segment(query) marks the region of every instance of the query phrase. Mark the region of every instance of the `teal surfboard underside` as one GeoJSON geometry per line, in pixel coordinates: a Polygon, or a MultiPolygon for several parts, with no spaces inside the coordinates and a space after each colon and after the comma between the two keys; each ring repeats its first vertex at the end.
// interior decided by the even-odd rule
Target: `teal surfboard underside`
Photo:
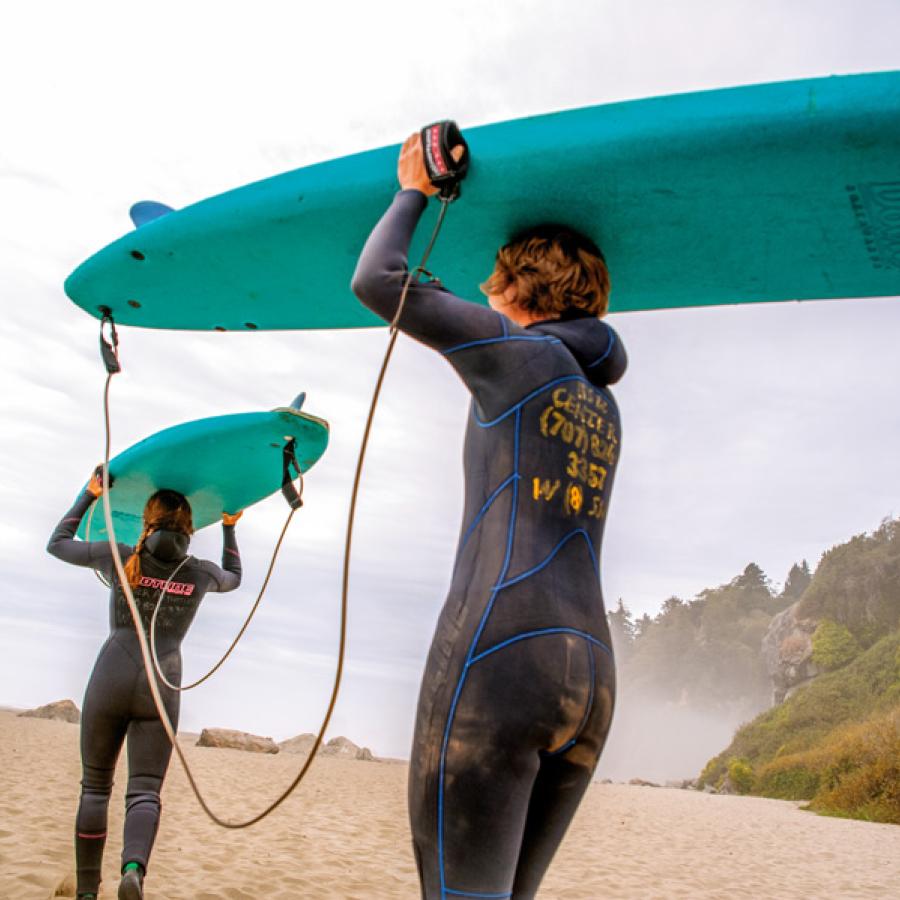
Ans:
{"type": "MultiPolygon", "coordinates": [[[[495,250],[519,228],[543,221],[566,222],[591,234],[603,248],[612,273],[614,311],[801,299],[900,295],[900,71],[751,86],[605,105],[467,129],[473,163],[461,197],[452,207],[429,266],[451,290],[471,300],[483,300],[477,286],[491,271],[495,250]]],[[[382,324],[350,294],[349,283],[363,242],[395,192],[396,145],[314,165],[243,187],[149,221],[88,259],[66,280],[66,293],[91,315],[107,305],[119,323],[156,328],[233,330],[355,327],[382,324]]],[[[433,200],[411,255],[419,253],[438,208],[433,200]]]]}
{"type": "MultiPolygon", "coordinates": [[[[328,441],[328,426],[326,421],[290,408],[281,408],[268,412],[256,412],[212,417],[181,424],[161,431],[137,443],[110,461],[110,473],[115,478],[110,493],[115,533],[119,541],[134,545],[140,535],[143,507],[150,495],[161,487],[184,493],[191,504],[195,530],[220,520],[222,513],[245,509],[280,489],[282,478],[282,448],[289,437],[296,438],[295,454],[302,471],[306,471],[324,454],[328,441]]],[[[102,505],[96,502],[78,530],[82,539],[103,540],[107,538],[102,505]]]]}

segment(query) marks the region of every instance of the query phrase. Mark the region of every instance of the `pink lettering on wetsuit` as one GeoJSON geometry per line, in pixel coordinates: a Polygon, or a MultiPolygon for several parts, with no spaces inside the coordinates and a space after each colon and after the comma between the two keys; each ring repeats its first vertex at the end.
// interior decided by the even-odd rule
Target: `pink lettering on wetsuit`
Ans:
{"type": "MultiPolygon", "coordinates": [[[[169,584],[167,593],[173,595],[178,595],[186,597],[191,596],[195,588],[194,584],[175,582],[169,584]]],[[[155,578],[148,576],[142,576],[139,583],[141,587],[148,587],[160,590],[165,587],[166,581],[163,579],[155,578]]]]}

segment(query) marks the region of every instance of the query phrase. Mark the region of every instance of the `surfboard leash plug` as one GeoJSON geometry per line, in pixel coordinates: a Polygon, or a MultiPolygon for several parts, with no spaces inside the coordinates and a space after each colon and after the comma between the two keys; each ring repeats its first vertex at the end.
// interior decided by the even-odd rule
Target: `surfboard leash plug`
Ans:
{"type": "Polygon", "coordinates": [[[118,356],[118,336],[111,309],[105,305],[98,309],[102,314],[99,337],[101,356],[108,374],[112,375],[121,372],[121,367],[118,356]],[[109,339],[106,338],[105,329],[109,325],[109,339]]]}
{"type": "Polygon", "coordinates": [[[303,475],[295,454],[296,439],[291,437],[286,440],[282,452],[282,481],[281,492],[292,510],[299,509],[303,504],[302,496],[303,488],[303,475]],[[299,490],[295,487],[291,473],[292,466],[296,473],[299,483],[299,490]]]}

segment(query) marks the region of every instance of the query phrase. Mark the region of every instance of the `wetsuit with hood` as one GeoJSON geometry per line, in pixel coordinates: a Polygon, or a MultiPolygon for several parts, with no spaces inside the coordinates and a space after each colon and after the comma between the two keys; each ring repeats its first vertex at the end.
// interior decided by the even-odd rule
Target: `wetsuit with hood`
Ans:
{"type": "MultiPolygon", "coordinates": [[[[110,633],[99,654],[85,692],[81,724],[82,788],[76,823],[77,893],[97,893],[107,830],[107,812],[117,757],[127,736],[128,769],[122,862],[138,862],[145,872],[160,818],[160,793],[172,749],[152,699],[133,621],[117,576],[108,542],[86,542],[75,539],[75,532],[95,497],[86,490],[57,525],[47,546],[48,552],[65,562],[95,569],[110,581],[110,633]]],[[[161,669],[172,684],[181,684],[181,644],[207,591],[233,591],[241,582],[241,565],[233,526],[223,526],[224,543],[222,568],[209,561],[187,557],[189,536],[161,529],[148,536],[141,554],[141,581],[133,591],[146,634],[163,585],[178,565],[182,563],[162,602],[156,625],[156,645],[161,669]]],[[[160,684],[161,695],[173,726],[177,727],[180,694],[160,684]]],[[[123,563],[132,555],[133,547],[118,544],[123,563]]]]}
{"type": "MultiPolygon", "coordinates": [[[[410,770],[409,807],[415,852],[424,898],[533,897],[592,776],[612,719],[615,676],[599,576],[601,543],[620,446],[618,407],[607,386],[621,378],[627,364],[624,349],[614,330],[595,317],[570,317],[520,327],[493,310],[461,300],[434,281],[412,284],[399,325],[404,332],[444,355],[473,395],[464,449],[465,507],[452,581],[437,625],[421,685],[410,770]]],[[[385,320],[393,319],[406,276],[408,247],[427,200],[421,191],[401,190],[365,245],[352,286],[363,303],[385,320]]]]}

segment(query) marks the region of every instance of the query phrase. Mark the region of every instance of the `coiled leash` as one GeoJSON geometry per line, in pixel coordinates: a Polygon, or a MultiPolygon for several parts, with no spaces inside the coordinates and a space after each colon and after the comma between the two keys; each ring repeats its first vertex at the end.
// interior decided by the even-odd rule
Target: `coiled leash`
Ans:
{"type": "MultiPolygon", "coordinates": [[[[118,339],[110,309],[101,308],[101,353],[107,372],[103,400],[105,438],[102,499],[107,535],[116,572],[134,623],[149,686],[159,717],[196,799],[207,816],[221,827],[234,830],[249,827],[264,819],[290,796],[306,775],[321,744],[336,705],[344,668],[348,612],[349,572],[353,527],[362,471],[375,411],[398,332],[398,326],[412,282],[427,273],[425,266],[440,232],[449,205],[459,194],[459,184],[468,170],[468,147],[455,123],[445,120],[429,126],[422,131],[423,149],[427,148],[426,139],[436,135],[436,140],[424,155],[429,178],[439,188],[440,212],[432,234],[418,266],[407,273],[395,314],[389,326],[390,337],[376,382],[362,438],[353,482],[344,549],[338,656],[333,686],[328,707],[308,756],[296,777],[278,797],[259,813],[243,821],[228,821],[217,815],[204,798],[181,748],[163,702],[157,678],[158,665],[150,648],[124,567],[115,537],[109,496],[110,480],[109,467],[111,436],[109,393],[112,377],[121,370],[118,355],[118,339]],[[452,149],[461,146],[464,150],[459,162],[452,157],[452,149]],[[111,339],[105,340],[103,327],[109,324],[111,339]]],[[[291,507],[291,515],[303,502],[297,492],[294,506],[284,483],[290,465],[283,454],[283,492],[291,507]]],[[[231,651],[233,645],[216,667],[220,666],[231,651]]],[[[299,473],[295,457],[291,462],[299,473]]],[[[160,594],[165,594],[169,581],[160,594]]]]}

